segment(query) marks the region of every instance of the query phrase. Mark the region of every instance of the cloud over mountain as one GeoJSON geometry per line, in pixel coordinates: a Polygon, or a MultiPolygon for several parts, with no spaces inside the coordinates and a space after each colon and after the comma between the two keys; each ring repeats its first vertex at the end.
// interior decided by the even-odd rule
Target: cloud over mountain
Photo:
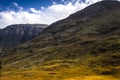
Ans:
{"type": "Polygon", "coordinates": [[[0,12],[0,28],[3,28],[7,26],[8,25],[15,24],[34,23],[39,23],[46,24],[50,24],[58,20],[65,18],[71,14],[77,11],[82,9],[87,6],[96,2],[100,1],[102,0],[85,0],[83,1],[79,0],[75,0],[67,1],[63,0],[61,1],[65,3],[63,4],[58,4],[53,1],[53,4],[47,7],[41,7],[41,9],[37,10],[37,9],[30,7],[32,8],[27,9],[27,10],[20,6],[15,1],[13,4],[17,9],[17,11],[12,10],[4,11],[0,12]]]}

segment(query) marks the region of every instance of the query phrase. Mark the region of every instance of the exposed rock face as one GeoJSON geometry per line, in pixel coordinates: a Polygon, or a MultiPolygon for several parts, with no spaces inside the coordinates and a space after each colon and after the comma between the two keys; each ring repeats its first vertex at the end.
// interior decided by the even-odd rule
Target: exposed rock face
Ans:
{"type": "Polygon", "coordinates": [[[17,45],[22,43],[33,38],[38,35],[38,34],[44,30],[45,27],[46,29],[47,25],[37,24],[19,24],[17,25],[12,25],[5,27],[7,28],[1,29],[0,30],[0,43],[1,51],[5,51],[14,46],[18,46],[17,45]]]}

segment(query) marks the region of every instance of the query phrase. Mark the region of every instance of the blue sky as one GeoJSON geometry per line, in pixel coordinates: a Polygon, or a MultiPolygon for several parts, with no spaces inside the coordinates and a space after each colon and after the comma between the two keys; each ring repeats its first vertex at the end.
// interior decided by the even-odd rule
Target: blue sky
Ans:
{"type": "Polygon", "coordinates": [[[0,28],[3,28],[9,25],[14,24],[25,24],[29,23],[33,24],[37,23],[42,24],[50,24],[59,20],[67,17],[71,14],[84,8],[89,5],[99,1],[102,1],[100,0],[0,0],[0,28]]]}
{"type": "Polygon", "coordinates": [[[14,3],[16,3],[20,6],[25,7],[23,8],[27,9],[31,7],[35,7],[34,8],[38,9],[42,6],[46,7],[50,5],[52,5],[52,0],[0,0],[0,5],[1,9],[0,9],[2,12],[4,8],[5,11],[7,8],[11,8],[11,9],[15,8],[13,4],[14,3]]]}
{"type": "MultiPolygon", "coordinates": [[[[26,10],[32,7],[33,8],[37,9],[38,10],[42,8],[40,7],[46,7],[50,6],[54,4],[66,4],[70,2],[74,3],[73,4],[78,0],[0,0],[0,12],[3,11],[12,9],[10,10],[16,10],[16,6],[15,8],[14,3],[16,3],[20,6],[24,8],[26,10]]],[[[79,2],[85,2],[85,0],[79,0],[79,2]]]]}

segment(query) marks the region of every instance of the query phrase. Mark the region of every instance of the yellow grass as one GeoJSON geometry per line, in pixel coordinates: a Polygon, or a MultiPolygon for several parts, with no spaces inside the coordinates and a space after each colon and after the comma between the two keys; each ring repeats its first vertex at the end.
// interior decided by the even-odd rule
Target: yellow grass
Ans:
{"type": "Polygon", "coordinates": [[[65,79],[66,80],[120,80],[120,79],[115,78],[111,76],[102,76],[98,75],[100,76],[92,75],[91,76],[87,76],[77,77],[65,79]]]}

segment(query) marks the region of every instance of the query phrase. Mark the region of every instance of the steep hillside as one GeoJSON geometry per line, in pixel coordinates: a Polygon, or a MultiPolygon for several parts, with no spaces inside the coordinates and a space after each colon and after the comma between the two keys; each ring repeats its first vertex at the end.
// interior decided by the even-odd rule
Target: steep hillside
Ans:
{"type": "Polygon", "coordinates": [[[71,15],[67,18],[58,22],[54,23],[44,30],[39,36],[34,39],[27,42],[19,46],[18,46],[9,52],[8,55],[4,56],[1,58],[2,64],[2,75],[1,79],[6,80],[13,80],[17,79],[22,80],[72,80],[120,80],[120,76],[119,78],[120,72],[120,2],[116,1],[109,1],[105,0],[107,1],[102,1],[89,6],[86,8],[71,15]]]}
{"type": "Polygon", "coordinates": [[[0,43],[1,51],[9,51],[7,50],[14,46],[18,46],[17,45],[22,43],[33,38],[38,35],[38,34],[44,30],[45,27],[46,29],[47,25],[37,24],[20,24],[16,25],[12,25],[5,27],[7,28],[1,29],[0,30],[0,43]]]}

